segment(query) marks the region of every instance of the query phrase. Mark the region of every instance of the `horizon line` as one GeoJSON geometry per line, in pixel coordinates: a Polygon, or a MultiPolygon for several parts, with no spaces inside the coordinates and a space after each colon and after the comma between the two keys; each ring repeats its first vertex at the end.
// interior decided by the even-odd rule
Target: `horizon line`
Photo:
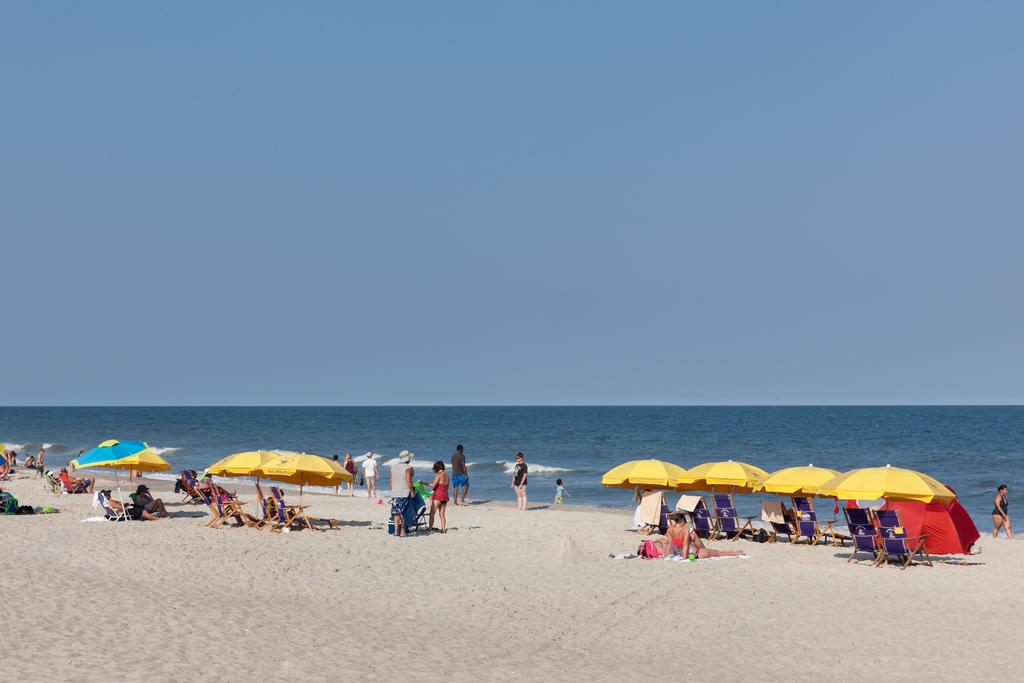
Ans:
{"type": "Polygon", "coordinates": [[[153,404],[46,404],[0,405],[0,410],[11,409],[82,408],[360,408],[814,408],[865,407],[891,408],[904,407],[1024,407],[1024,403],[763,403],[651,404],[542,404],[372,404],[231,404],[225,403],[197,404],[185,404],[157,403],[153,404]]]}

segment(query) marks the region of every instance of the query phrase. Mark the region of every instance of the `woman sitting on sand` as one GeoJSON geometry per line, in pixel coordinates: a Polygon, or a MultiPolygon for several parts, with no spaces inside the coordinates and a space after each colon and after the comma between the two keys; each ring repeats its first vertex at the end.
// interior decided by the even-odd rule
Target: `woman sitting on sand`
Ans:
{"type": "Polygon", "coordinates": [[[136,506],[140,507],[146,512],[154,514],[159,518],[168,518],[169,514],[162,500],[153,498],[147,486],[141,483],[137,488],[135,499],[136,506]]]}
{"type": "Polygon", "coordinates": [[[143,507],[136,505],[131,505],[126,508],[120,501],[112,497],[111,491],[107,490],[100,492],[105,496],[107,504],[115,514],[125,514],[130,520],[147,520],[151,521],[161,519],[155,513],[147,512],[143,507]]]}
{"type": "Polygon", "coordinates": [[[668,515],[669,526],[666,532],[665,541],[659,544],[659,548],[666,557],[677,553],[687,558],[692,550],[697,559],[703,559],[715,557],[731,557],[743,555],[740,551],[720,551],[707,548],[700,537],[688,527],[685,521],[685,517],[681,512],[668,515]]]}

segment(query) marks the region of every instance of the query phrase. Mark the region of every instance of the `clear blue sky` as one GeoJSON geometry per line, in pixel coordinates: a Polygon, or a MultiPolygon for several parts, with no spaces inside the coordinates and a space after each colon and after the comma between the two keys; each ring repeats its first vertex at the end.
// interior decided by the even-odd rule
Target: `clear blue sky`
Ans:
{"type": "Polygon", "coordinates": [[[0,3],[0,230],[2,234],[0,404],[488,404],[929,403],[1024,402],[1024,51],[1020,3],[505,3],[97,3],[23,2],[0,3]]]}

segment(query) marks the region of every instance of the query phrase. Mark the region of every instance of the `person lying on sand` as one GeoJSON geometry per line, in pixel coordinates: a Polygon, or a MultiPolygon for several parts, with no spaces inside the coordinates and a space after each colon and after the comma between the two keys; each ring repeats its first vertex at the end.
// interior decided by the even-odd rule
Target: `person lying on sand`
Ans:
{"type": "Polygon", "coordinates": [[[697,559],[704,559],[714,557],[726,557],[739,556],[744,553],[737,551],[721,551],[707,548],[701,538],[689,528],[682,513],[673,513],[668,516],[669,525],[663,542],[659,544],[659,549],[666,557],[677,553],[687,558],[692,550],[697,559]]]}

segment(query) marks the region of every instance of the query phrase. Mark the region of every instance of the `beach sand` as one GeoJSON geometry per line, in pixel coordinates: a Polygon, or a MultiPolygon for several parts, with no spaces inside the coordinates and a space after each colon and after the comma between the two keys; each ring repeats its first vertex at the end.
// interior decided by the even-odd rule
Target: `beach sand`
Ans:
{"type": "MultiPolygon", "coordinates": [[[[1024,576],[1024,544],[981,537],[982,554],[961,559],[968,563],[899,569],[846,564],[849,549],[719,541],[712,548],[745,550],[751,559],[684,562],[609,559],[608,554],[635,551],[641,537],[627,531],[632,513],[533,502],[539,508],[520,513],[504,502],[449,508],[449,533],[398,539],[386,535],[387,505],[343,495],[305,495],[310,513],[344,520],[342,531],[276,533],[226,527],[210,530],[206,507],[181,504],[166,482],[146,481],[169,505],[173,519],[158,522],[82,523],[92,515],[91,496],[54,495],[23,472],[0,486],[28,505],[58,507],[60,514],[0,518],[3,589],[0,614],[7,631],[0,654],[0,679],[15,681],[93,681],[101,679],[187,681],[215,677],[225,681],[370,679],[521,680],[608,680],[638,677],[740,680],[818,680],[852,676],[1011,680],[1016,640],[1024,626],[1018,589],[1024,576]]],[[[224,481],[254,509],[252,492],[224,481]]]]}

